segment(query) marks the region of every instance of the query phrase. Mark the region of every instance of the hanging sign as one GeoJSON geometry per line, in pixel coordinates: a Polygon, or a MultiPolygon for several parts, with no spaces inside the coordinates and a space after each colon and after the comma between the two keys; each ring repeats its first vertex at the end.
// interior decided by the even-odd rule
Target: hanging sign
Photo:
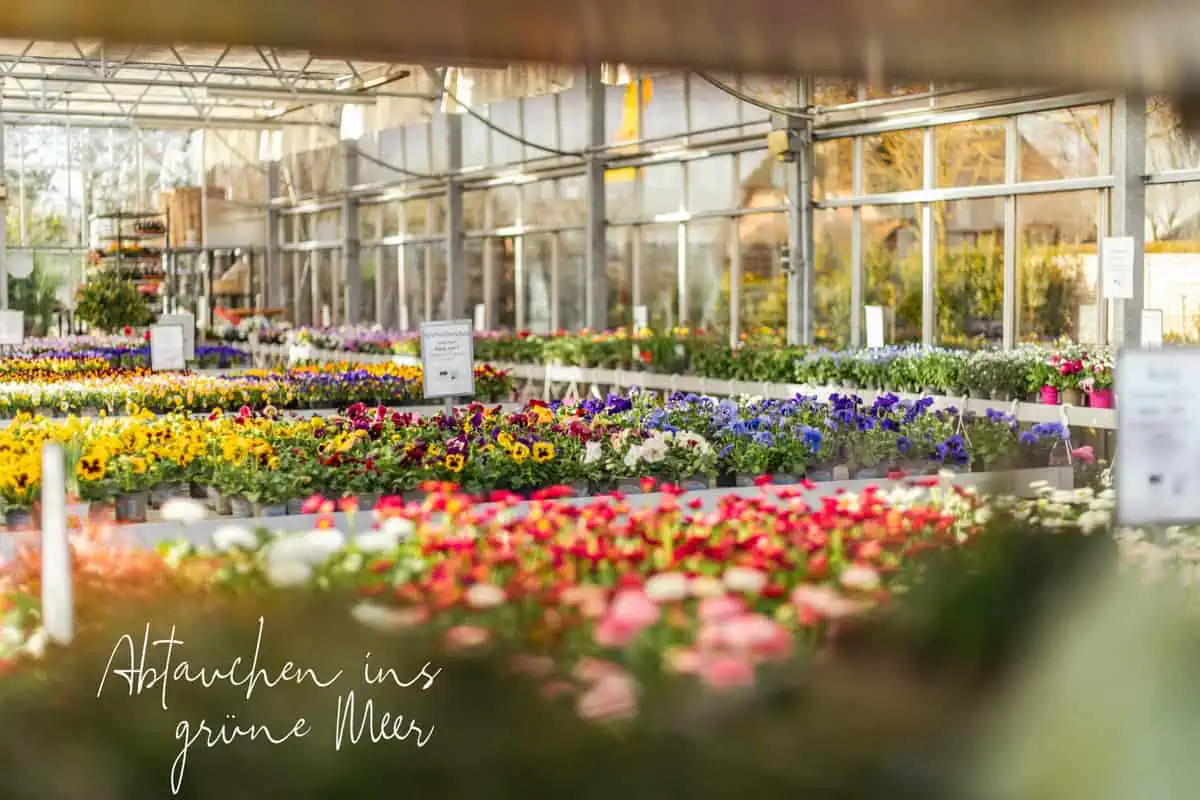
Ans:
{"type": "Polygon", "coordinates": [[[885,344],[884,308],[880,306],[864,306],[866,345],[869,348],[883,348],[885,344]]]}
{"type": "Polygon", "coordinates": [[[12,310],[0,311],[0,346],[21,346],[24,341],[24,312],[12,310]]]}
{"type": "Polygon", "coordinates": [[[1114,371],[1120,445],[1116,452],[1114,471],[1118,524],[1131,526],[1189,524],[1200,521],[1200,471],[1196,467],[1196,454],[1200,452],[1200,406],[1195,402],[1200,390],[1200,348],[1157,350],[1124,350],[1114,371]]]}
{"type": "Polygon", "coordinates": [[[1134,297],[1134,268],[1136,257],[1136,244],[1133,237],[1107,237],[1102,240],[1101,254],[1104,295],[1105,299],[1130,299],[1134,297]]]}
{"type": "Polygon", "coordinates": [[[150,328],[150,350],[151,370],[156,371],[182,371],[186,369],[185,335],[183,326],[175,324],[158,324],[150,328]]]}
{"type": "Polygon", "coordinates": [[[184,332],[184,348],[186,361],[190,362],[195,360],[195,342],[196,324],[194,315],[187,313],[161,315],[159,319],[160,324],[169,325],[178,325],[182,327],[184,332]]]}

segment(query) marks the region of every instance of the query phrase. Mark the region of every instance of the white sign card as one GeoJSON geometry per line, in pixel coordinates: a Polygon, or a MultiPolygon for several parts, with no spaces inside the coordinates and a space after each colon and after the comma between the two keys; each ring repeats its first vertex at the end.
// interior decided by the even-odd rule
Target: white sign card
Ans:
{"type": "Polygon", "coordinates": [[[21,346],[24,341],[24,312],[12,310],[0,311],[0,346],[21,346]]]}
{"type": "Polygon", "coordinates": [[[312,348],[306,345],[290,345],[288,351],[289,363],[295,365],[310,360],[312,356],[312,348]]]}
{"type": "Polygon", "coordinates": [[[486,305],[481,303],[474,306],[474,329],[478,331],[486,330],[487,325],[486,320],[486,305]]]}
{"type": "Polygon", "coordinates": [[[7,254],[7,274],[14,278],[21,279],[29,278],[33,271],[34,263],[32,252],[24,251],[13,251],[9,250],[7,254]]]}
{"type": "Polygon", "coordinates": [[[1102,240],[1101,252],[1104,295],[1105,299],[1131,299],[1134,295],[1134,265],[1136,257],[1136,244],[1133,237],[1107,237],[1102,240]]]}
{"type": "Polygon", "coordinates": [[[185,348],[185,338],[183,326],[177,325],[158,324],[150,327],[150,350],[151,370],[156,371],[181,371],[186,369],[185,348]]]}
{"type": "Polygon", "coordinates": [[[866,344],[867,348],[881,348],[885,346],[884,327],[884,308],[880,306],[864,306],[865,324],[866,344]]]}
{"type": "Polygon", "coordinates": [[[1080,343],[1093,344],[1100,342],[1097,313],[1097,307],[1093,304],[1079,305],[1078,317],[1078,334],[1077,339],[1080,343]]]}
{"type": "Polygon", "coordinates": [[[1158,309],[1143,309],[1141,317],[1141,344],[1144,349],[1156,349],[1162,347],[1164,334],[1163,312],[1158,309]]]}
{"type": "Polygon", "coordinates": [[[160,316],[158,323],[168,325],[178,325],[184,328],[184,336],[185,357],[188,362],[195,360],[195,344],[196,330],[195,317],[189,313],[179,313],[177,314],[165,314],[160,316]]]}
{"type": "Polygon", "coordinates": [[[420,329],[424,390],[424,397],[429,399],[473,396],[474,392],[474,373],[473,332],[470,320],[451,320],[421,323],[420,329]]]}
{"type": "Polygon", "coordinates": [[[323,305],[321,311],[321,321],[322,327],[327,328],[331,327],[332,321],[331,309],[329,305],[323,305]]]}
{"type": "Polygon", "coordinates": [[[41,480],[42,520],[41,532],[42,623],[48,637],[57,644],[68,644],[74,637],[73,575],[71,549],[68,541],[65,455],[61,444],[52,442],[43,444],[41,480]]]}
{"type": "Polygon", "coordinates": [[[633,327],[635,331],[640,331],[649,328],[649,320],[648,307],[645,305],[638,305],[633,307],[633,327]]]}
{"type": "Polygon", "coordinates": [[[1200,388],[1200,348],[1181,348],[1157,351],[1137,350],[1122,351],[1114,372],[1120,442],[1114,467],[1118,524],[1131,526],[1189,524],[1200,520],[1200,408],[1195,401],[1200,388]]]}

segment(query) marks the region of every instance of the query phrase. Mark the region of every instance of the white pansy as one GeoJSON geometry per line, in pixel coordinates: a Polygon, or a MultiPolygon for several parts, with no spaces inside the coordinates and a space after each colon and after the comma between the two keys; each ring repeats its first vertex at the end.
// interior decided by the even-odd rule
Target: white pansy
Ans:
{"type": "Polygon", "coordinates": [[[644,591],[651,600],[661,603],[670,602],[683,599],[688,593],[688,577],[681,573],[660,573],[649,577],[644,586],[644,591]]]}
{"type": "Polygon", "coordinates": [[[312,568],[301,561],[284,558],[277,557],[268,559],[265,568],[266,577],[271,585],[281,588],[288,588],[306,585],[312,579],[313,573],[312,568]]]}
{"type": "Polygon", "coordinates": [[[626,452],[623,461],[624,465],[628,468],[632,470],[636,468],[642,459],[642,449],[640,445],[635,445],[626,452]]]}
{"type": "Polygon", "coordinates": [[[841,584],[849,590],[868,592],[878,590],[881,586],[879,573],[870,568],[856,565],[851,565],[842,571],[839,577],[841,584]]]}
{"type": "Polygon", "coordinates": [[[354,544],[360,552],[368,554],[378,554],[391,552],[400,546],[400,536],[385,526],[382,528],[364,532],[355,537],[354,544]]]}
{"type": "Polygon", "coordinates": [[[353,607],[351,611],[351,616],[356,622],[379,631],[388,632],[394,632],[414,627],[418,620],[412,609],[403,609],[391,608],[374,603],[362,602],[353,607]]]}
{"type": "Polygon", "coordinates": [[[324,563],[345,545],[345,537],[338,529],[331,528],[327,529],[317,529],[304,533],[281,536],[269,545],[268,559],[279,558],[298,561],[309,566],[317,566],[324,563]]]}
{"type": "Polygon", "coordinates": [[[465,593],[465,599],[469,607],[477,609],[484,609],[498,607],[506,601],[506,592],[500,587],[486,583],[478,583],[469,587],[465,593]]]}
{"type": "Polygon", "coordinates": [[[236,525],[223,525],[215,530],[213,534],[213,545],[219,550],[225,552],[236,549],[247,550],[255,550],[259,545],[259,539],[253,532],[244,527],[236,525]]]}
{"type": "Polygon", "coordinates": [[[399,517],[390,517],[383,525],[382,530],[390,536],[394,537],[398,542],[403,542],[412,538],[416,532],[416,526],[410,519],[399,517]]]}
{"type": "Polygon", "coordinates": [[[734,566],[726,569],[723,575],[723,582],[730,590],[743,593],[758,593],[767,585],[767,577],[762,571],[748,567],[734,566]]]}
{"type": "Polygon", "coordinates": [[[602,446],[600,442],[594,441],[590,441],[585,444],[584,459],[584,463],[589,465],[599,462],[602,456],[602,446]]]}
{"type": "Polygon", "coordinates": [[[721,596],[725,594],[725,587],[722,582],[713,577],[704,575],[694,577],[689,581],[688,586],[689,593],[694,597],[700,598],[721,596]]]}
{"type": "Polygon", "coordinates": [[[177,522],[183,525],[193,525],[205,519],[207,515],[207,511],[204,505],[196,501],[183,498],[172,498],[163,503],[160,512],[163,521],[177,522]]]}

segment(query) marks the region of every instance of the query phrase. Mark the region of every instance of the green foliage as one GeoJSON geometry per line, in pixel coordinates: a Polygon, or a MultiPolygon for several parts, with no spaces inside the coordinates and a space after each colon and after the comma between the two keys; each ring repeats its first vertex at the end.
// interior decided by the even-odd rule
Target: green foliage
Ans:
{"type": "Polygon", "coordinates": [[[114,273],[105,273],[94,280],[87,282],[81,289],[76,311],[77,318],[96,330],[106,332],[116,332],[126,327],[138,327],[150,324],[152,317],[150,311],[143,297],[133,282],[114,273]]]}
{"type": "Polygon", "coordinates": [[[35,256],[33,271],[28,278],[20,279],[8,275],[8,292],[10,309],[24,312],[27,333],[36,336],[45,335],[51,326],[53,316],[58,302],[57,295],[62,283],[61,276],[49,273],[41,266],[40,259],[35,256]]]}

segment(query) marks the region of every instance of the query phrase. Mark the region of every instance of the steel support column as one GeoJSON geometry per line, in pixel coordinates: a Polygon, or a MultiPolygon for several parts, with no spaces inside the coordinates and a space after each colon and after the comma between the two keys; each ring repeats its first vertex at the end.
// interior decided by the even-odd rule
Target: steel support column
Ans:
{"type": "Polygon", "coordinates": [[[592,330],[602,330],[607,327],[608,309],[605,162],[599,149],[605,145],[605,87],[601,80],[600,64],[591,64],[585,70],[585,84],[588,112],[588,152],[586,169],[587,185],[587,213],[585,235],[586,258],[585,293],[585,325],[592,330]]]}
{"type": "MultiPolygon", "coordinates": [[[[1003,277],[1002,288],[1002,345],[1005,350],[1014,349],[1019,334],[1020,289],[1018,265],[1020,241],[1018,218],[1018,200],[1014,195],[1004,199],[1003,277]]],[[[1005,122],[1006,135],[1004,172],[1006,183],[1013,184],[1019,179],[1020,147],[1020,132],[1016,116],[1005,122]]]]}
{"type": "MultiPolygon", "coordinates": [[[[922,304],[922,345],[927,348],[934,346],[937,336],[937,292],[938,266],[936,262],[938,250],[938,233],[933,203],[921,204],[922,304]]],[[[924,128],[923,133],[923,189],[935,189],[937,174],[937,156],[933,128],[924,128]]]]}
{"type": "Polygon", "coordinates": [[[448,178],[447,182],[446,251],[446,262],[447,276],[443,301],[443,319],[462,319],[470,317],[466,308],[468,275],[466,263],[462,176],[462,116],[458,114],[446,114],[447,137],[446,144],[448,178]]]}
{"type": "Polygon", "coordinates": [[[280,241],[281,231],[281,210],[272,203],[282,195],[281,162],[273,159],[267,161],[265,173],[267,205],[265,224],[266,228],[265,243],[265,278],[264,305],[270,308],[290,307],[290,298],[285,296],[282,278],[280,241]]]}
{"type": "MultiPolygon", "coordinates": [[[[787,331],[789,344],[812,344],[814,335],[814,297],[812,167],[813,144],[811,120],[792,117],[787,122],[796,133],[799,145],[793,161],[789,162],[788,197],[788,250],[789,258],[787,278],[787,331]]],[[[800,80],[799,107],[808,107],[811,95],[811,78],[805,78],[800,80]]]]}
{"type": "Polygon", "coordinates": [[[1146,100],[1142,95],[1127,93],[1118,96],[1113,106],[1112,147],[1114,186],[1112,193],[1112,236],[1134,238],[1133,298],[1114,301],[1113,315],[1114,319],[1113,343],[1118,347],[1139,347],[1141,339],[1141,317],[1144,306],[1145,274],[1144,248],[1145,244],[1145,192],[1146,100]]]}
{"type": "MultiPolygon", "coordinates": [[[[342,203],[341,214],[341,234],[344,275],[346,283],[344,289],[344,311],[342,317],[346,324],[355,325],[361,322],[362,310],[363,283],[359,237],[359,208],[357,198],[347,190],[342,203]]],[[[359,162],[359,149],[356,141],[343,141],[342,146],[344,185],[347,189],[358,184],[359,162]]]]}

